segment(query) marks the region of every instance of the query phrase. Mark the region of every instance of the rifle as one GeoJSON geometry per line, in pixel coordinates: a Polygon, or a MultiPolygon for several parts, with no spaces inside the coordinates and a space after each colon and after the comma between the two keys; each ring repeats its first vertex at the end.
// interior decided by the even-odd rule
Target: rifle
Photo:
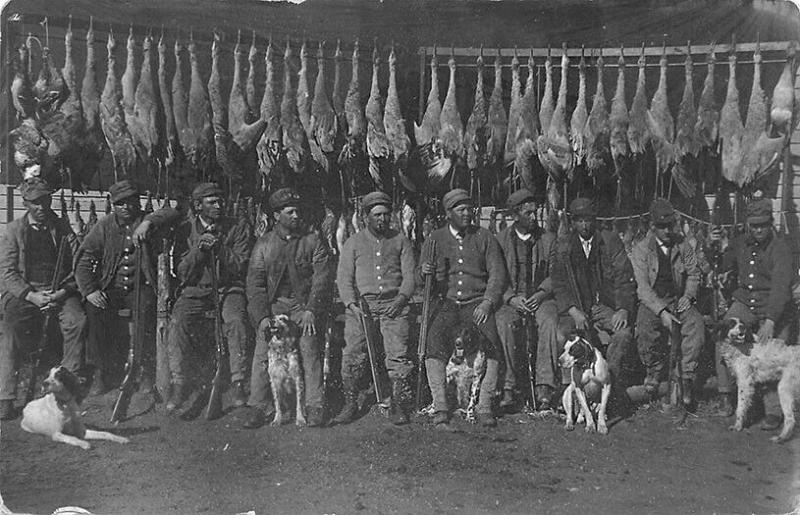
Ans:
{"type": "Polygon", "coordinates": [[[378,351],[375,346],[374,333],[374,321],[370,313],[368,304],[364,298],[360,296],[359,301],[359,306],[362,312],[361,321],[366,341],[371,374],[373,379],[376,401],[381,406],[384,400],[390,397],[383,392],[383,385],[379,374],[378,351]]]}
{"type": "Polygon", "coordinates": [[[327,401],[328,394],[330,383],[330,376],[331,368],[330,363],[332,342],[333,338],[333,316],[331,315],[328,319],[326,326],[324,342],[323,367],[323,398],[327,401]]]}
{"type": "MultiPolygon", "coordinates": [[[[427,343],[428,327],[430,315],[434,274],[428,274],[425,278],[425,282],[423,294],[423,300],[422,317],[418,345],[418,365],[417,376],[416,399],[416,408],[420,408],[423,377],[422,373],[427,347],[427,343]]],[[[430,239],[428,262],[436,264],[436,241],[430,239]]]]}
{"type": "Polygon", "coordinates": [[[222,390],[225,368],[227,361],[228,349],[223,330],[223,323],[221,315],[221,303],[218,290],[219,286],[217,269],[218,261],[216,252],[212,248],[211,253],[211,265],[210,269],[212,284],[212,297],[214,305],[215,323],[216,357],[216,368],[214,376],[212,380],[211,389],[208,402],[204,412],[204,418],[207,420],[213,420],[222,416],[222,390]]]}
{"type": "Polygon", "coordinates": [[[140,322],[142,307],[141,282],[142,255],[146,250],[144,241],[140,246],[136,248],[134,254],[134,262],[136,267],[134,275],[134,296],[133,309],[131,310],[130,335],[129,353],[125,367],[125,376],[119,387],[120,391],[112,412],[110,422],[117,424],[127,418],[127,411],[133,394],[139,387],[143,370],[141,360],[143,332],[140,322]]]}
{"type": "MultiPolygon", "coordinates": [[[[38,373],[47,344],[48,329],[51,321],[52,309],[48,307],[45,311],[42,334],[39,344],[31,361],[31,374],[30,379],[26,393],[25,402],[26,404],[34,399],[36,382],[38,373]]],[[[57,258],[50,289],[51,292],[55,292],[60,285],[59,276],[63,263],[67,240],[65,236],[62,236],[59,243],[57,258]]]]}
{"type": "Polygon", "coordinates": [[[686,411],[683,402],[682,365],[681,356],[679,356],[682,339],[680,328],[680,324],[673,323],[670,332],[670,344],[671,342],[669,365],[669,391],[671,396],[673,393],[673,389],[676,385],[677,395],[676,404],[680,410],[681,414],[678,424],[682,424],[686,417],[686,411]],[[678,377],[675,386],[673,383],[676,373],[678,377]],[[677,365],[677,372],[675,369],[677,365]]]}
{"type": "Polygon", "coordinates": [[[527,342],[526,348],[527,358],[527,365],[529,377],[531,400],[530,407],[533,411],[537,410],[535,391],[535,371],[536,355],[534,349],[532,349],[532,343],[536,335],[536,328],[534,318],[531,314],[524,319],[527,342]]]}

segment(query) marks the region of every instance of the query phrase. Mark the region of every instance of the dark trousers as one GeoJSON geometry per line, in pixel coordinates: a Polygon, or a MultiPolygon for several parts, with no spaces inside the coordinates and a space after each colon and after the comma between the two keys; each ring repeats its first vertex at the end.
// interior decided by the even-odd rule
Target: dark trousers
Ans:
{"type": "MultiPolygon", "coordinates": [[[[0,325],[0,400],[14,400],[16,396],[16,373],[24,356],[36,351],[43,334],[45,315],[34,304],[5,293],[0,301],[0,311],[2,318],[0,325]]],[[[63,354],[61,365],[75,373],[82,365],[81,355],[84,344],[86,325],[86,315],[77,296],[70,296],[65,299],[64,303],[51,314],[51,318],[57,317],[59,327],[63,340],[63,354]]]]}
{"type": "MultiPolygon", "coordinates": [[[[662,325],[660,316],[640,303],[638,310],[636,329],[637,346],[640,359],[647,370],[647,375],[650,381],[656,383],[667,378],[663,376],[663,372],[666,368],[669,361],[670,337],[669,331],[662,325]]],[[[694,306],[676,316],[681,322],[680,328],[681,336],[681,362],[683,379],[694,380],[700,355],[705,342],[705,328],[702,316],[694,306]]]]}

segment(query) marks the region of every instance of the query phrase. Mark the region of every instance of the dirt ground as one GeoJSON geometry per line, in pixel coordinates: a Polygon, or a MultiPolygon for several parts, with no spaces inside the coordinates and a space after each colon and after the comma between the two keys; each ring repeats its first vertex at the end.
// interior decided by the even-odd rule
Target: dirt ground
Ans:
{"type": "MultiPolygon", "coordinates": [[[[135,416],[113,430],[132,439],[128,446],[98,441],[89,452],[21,431],[18,420],[2,424],[0,491],[12,510],[46,514],[61,506],[79,506],[99,514],[131,514],[196,513],[235,514],[253,510],[256,514],[431,513],[667,513],[786,513],[793,510],[800,491],[799,437],[782,446],[769,443],[768,434],[754,427],[741,434],[726,430],[730,421],[709,416],[710,405],[701,405],[700,416],[690,416],[686,430],[675,429],[672,416],[651,404],[612,426],[608,436],[565,431],[557,417],[533,418],[523,414],[504,417],[496,429],[485,429],[457,420],[458,431],[449,435],[434,430],[426,419],[396,428],[374,410],[351,425],[320,429],[285,427],[241,430],[244,410],[230,410],[218,421],[185,421],[165,416],[160,409],[135,416]]],[[[84,403],[86,420],[97,427],[108,428],[107,419],[115,397],[113,393],[84,403]]],[[[130,414],[146,409],[148,400],[135,397],[130,414]]]]}

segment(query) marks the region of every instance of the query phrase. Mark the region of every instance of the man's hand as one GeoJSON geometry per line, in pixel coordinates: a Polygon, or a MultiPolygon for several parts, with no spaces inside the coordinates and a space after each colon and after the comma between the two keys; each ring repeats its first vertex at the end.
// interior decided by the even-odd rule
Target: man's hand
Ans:
{"type": "Polygon", "coordinates": [[[543,291],[537,291],[527,299],[526,298],[525,303],[532,313],[533,312],[537,311],[542,301],[548,296],[547,292],[543,291]]]}
{"type": "Polygon", "coordinates": [[[588,329],[588,318],[586,314],[575,306],[572,306],[569,310],[569,314],[573,319],[577,330],[584,331],[588,329]]]}
{"type": "Polygon", "coordinates": [[[765,342],[770,339],[774,337],[774,332],[775,324],[773,320],[769,319],[765,319],[761,324],[760,328],[757,335],[757,339],[761,342],[765,342]]]}
{"type": "Polygon", "coordinates": [[[49,292],[38,292],[32,290],[26,294],[25,300],[33,304],[37,307],[41,309],[48,305],[52,300],[52,294],[49,292]]]}
{"type": "Polygon", "coordinates": [[[86,298],[87,301],[99,309],[106,309],[108,306],[108,299],[106,294],[102,290],[98,290],[89,294],[86,298]]]}
{"type": "Polygon", "coordinates": [[[143,220],[137,227],[134,231],[132,235],[132,239],[135,247],[140,247],[141,245],[147,238],[148,233],[153,223],[149,220],[143,220]]]}
{"type": "Polygon", "coordinates": [[[356,317],[361,318],[364,314],[360,307],[358,303],[354,302],[350,302],[347,307],[356,317]]]}
{"type": "Polygon", "coordinates": [[[628,314],[627,310],[623,309],[619,309],[613,314],[611,322],[613,331],[617,332],[627,327],[628,325],[628,314]]]}
{"type": "Polygon", "coordinates": [[[528,315],[533,313],[533,310],[532,310],[524,297],[519,295],[512,297],[509,301],[509,305],[515,309],[520,313],[528,315]]]}
{"type": "Polygon", "coordinates": [[[676,312],[681,313],[689,309],[692,305],[692,301],[689,297],[683,296],[677,301],[676,312]]]}
{"type": "Polygon", "coordinates": [[[432,263],[426,262],[421,264],[421,273],[424,275],[431,275],[435,273],[436,266],[432,263]]]}
{"type": "Polygon", "coordinates": [[[311,336],[316,335],[315,322],[315,317],[313,311],[307,310],[303,312],[300,325],[302,329],[302,334],[311,336]]]}
{"type": "Polygon", "coordinates": [[[672,324],[680,324],[680,321],[672,313],[665,309],[661,311],[660,315],[662,326],[669,330],[673,329],[672,328],[672,324]]]}
{"type": "Polygon", "coordinates": [[[392,303],[385,311],[385,315],[390,318],[395,318],[400,315],[403,310],[407,304],[408,300],[405,295],[399,294],[392,303]]]}
{"type": "Polygon", "coordinates": [[[202,250],[206,251],[212,249],[218,245],[219,240],[214,234],[210,233],[203,233],[200,237],[198,243],[198,247],[202,250]]]}
{"type": "Polygon", "coordinates": [[[67,295],[67,290],[62,288],[62,289],[58,290],[55,292],[51,293],[50,301],[47,305],[40,308],[42,311],[50,309],[57,307],[60,303],[67,295]]]}
{"type": "Polygon", "coordinates": [[[491,313],[491,301],[487,300],[483,300],[475,309],[473,313],[473,319],[476,325],[480,326],[486,322],[488,318],[491,313]]]}

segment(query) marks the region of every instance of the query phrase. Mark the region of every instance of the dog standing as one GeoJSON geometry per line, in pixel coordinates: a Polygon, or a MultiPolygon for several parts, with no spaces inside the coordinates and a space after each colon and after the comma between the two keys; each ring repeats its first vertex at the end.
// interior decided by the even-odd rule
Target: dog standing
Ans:
{"type": "Polygon", "coordinates": [[[570,376],[571,380],[562,397],[562,404],[567,416],[565,429],[569,431],[574,429],[573,393],[578,399],[581,408],[576,422],[580,423],[585,419],[587,433],[592,433],[596,431],[603,435],[608,433],[606,414],[607,405],[611,390],[611,377],[607,362],[598,349],[582,338],[575,336],[565,342],[565,349],[558,359],[561,367],[570,369],[570,376]],[[599,392],[600,401],[597,410],[597,421],[596,425],[587,399],[596,401],[599,392]]]}
{"type": "Polygon", "coordinates": [[[83,397],[79,380],[73,373],[63,367],[55,367],[50,370],[48,377],[43,381],[44,397],[32,401],[25,406],[21,423],[22,429],[28,432],[48,436],[54,441],[61,442],[80,447],[87,450],[92,446],[86,440],[96,439],[112,441],[118,443],[128,443],[129,439],[104,431],[99,431],[88,429],[84,426],[78,411],[78,405],[83,397]]]}
{"type": "Polygon", "coordinates": [[[774,338],[764,342],[756,341],[750,329],[737,318],[730,318],[727,333],[720,346],[721,354],[731,372],[735,375],[738,391],[735,423],[728,429],[739,431],[743,429],[747,413],[752,403],[756,385],[777,381],[777,390],[784,421],[780,435],[769,438],[772,442],[783,443],[791,437],[795,425],[794,406],[795,400],[800,394],[800,345],[787,345],[783,340],[774,338]]]}
{"type": "Polygon", "coordinates": [[[448,391],[454,391],[459,411],[463,412],[467,421],[474,423],[476,422],[475,412],[477,405],[480,388],[486,372],[487,358],[483,345],[483,337],[477,328],[472,323],[460,330],[454,341],[454,349],[446,367],[446,380],[448,391]]]}
{"type": "Polygon", "coordinates": [[[275,427],[280,426],[284,421],[286,414],[283,406],[288,406],[293,393],[296,398],[296,406],[295,425],[300,426],[306,426],[306,420],[304,411],[305,397],[304,375],[301,364],[298,348],[299,329],[290,319],[287,315],[280,314],[273,317],[270,321],[269,330],[270,334],[264,337],[270,337],[268,344],[268,370],[274,402],[275,415],[271,425],[275,427]]]}

